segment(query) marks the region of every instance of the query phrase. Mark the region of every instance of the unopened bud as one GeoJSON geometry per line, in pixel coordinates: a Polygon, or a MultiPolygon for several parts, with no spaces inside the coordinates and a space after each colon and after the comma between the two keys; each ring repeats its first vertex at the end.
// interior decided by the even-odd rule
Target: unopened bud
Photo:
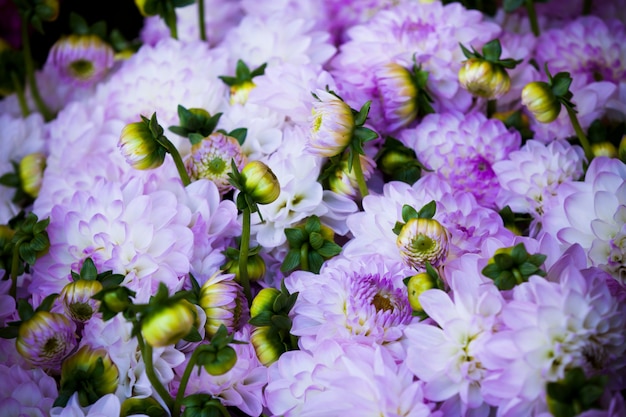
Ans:
{"type": "Polygon", "coordinates": [[[180,300],[172,304],[165,306],[158,310],[148,315],[144,320],[141,327],[141,331],[146,343],[154,347],[163,347],[174,344],[188,334],[191,330],[196,320],[196,314],[195,307],[189,302],[185,300],[180,300]]]}
{"type": "Polygon", "coordinates": [[[448,233],[444,227],[435,219],[423,218],[411,218],[402,228],[397,238],[397,245],[400,250],[401,257],[407,265],[419,270],[424,269],[427,262],[436,267],[447,256],[448,248],[448,233]]]}
{"type": "Polygon", "coordinates": [[[29,196],[36,198],[42,185],[43,175],[46,165],[46,158],[44,154],[37,152],[25,156],[19,163],[19,175],[22,188],[29,196]]]}
{"type": "Polygon", "coordinates": [[[255,160],[246,164],[241,172],[243,180],[244,191],[258,204],[269,204],[276,200],[280,193],[280,185],[276,176],[267,165],[260,161],[255,160]]]}
{"type": "Polygon", "coordinates": [[[148,123],[142,121],[128,124],[123,129],[118,144],[122,154],[126,160],[133,168],[142,170],[153,169],[162,165],[164,161],[166,152],[164,148],[156,141],[149,127],[148,123]]]}
{"type": "Polygon", "coordinates": [[[480,58],[470,58],[464,62],[458,74],[459,83],[472,94],[489,100],[498,99],[510,90],[511,81],[506,69],[499,65],[480,58]]]}
{"type": "Polygon", "coordinates": [[[80,322],[85,322],[89,320],[97,310],[98,312],[99,302],[91,297],[101,291],[103,287],[101,282],[94,280],[87,280],[81,279],[67,284],[62,290],[60,294],[60,298],[67,314],[74,320],[80,322]]]}
{"type": "Polygon", "coordinates": [[[432,289],[436,287],[436,283],[434,279],[426,272],[422,272],[415,275],[411,277],[407,283],[408,296],[409,302],[413,310],[419,312],[424,311],[419,300],[420,295],[427,290],[432,289]]]}
{"type": "Polygon", "coordinates": [[[610,142],[604,142],[598,143],[591,143],[591,149],[594,157],[603,156],[613,158],[618,157],[618,151],[616,147],[610,142]]]}
{"type": "Polygon", "coordinates": [[[544,123],[549,123],[555,120],[558,116],[561,110],[561,105],[551,89],[550,85],[544,82],[537,81],[527,84],[522,91],[522,104],[533,114],[537,121],[544,123]]]}

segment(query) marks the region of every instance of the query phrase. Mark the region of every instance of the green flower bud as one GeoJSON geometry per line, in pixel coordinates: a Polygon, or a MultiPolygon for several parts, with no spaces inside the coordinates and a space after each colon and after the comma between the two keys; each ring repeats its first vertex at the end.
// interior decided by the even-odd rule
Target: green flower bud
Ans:
{"type": "Polygon", "coordinates": [[[448,252],[449,239],[447,230],[435,219],[427,218],[411,218],[403,225],[396,242],[405,263],[409,266],[419,270],[424,269],[427,262],[436,267],[446,256],[448,252]]]}
{"type": "Polygon", "coordinates": [[[19,163],[19,175],[22,188],[28,195],[34,198],[37,197],[42,184],[44,170],[46,166],[46,156],[42,153],[39,152],[26,155],[19,163]]]}
{"type": "Polygon", "coordinates": [[[102,282],[95,280],[87,280],[81,279],[67,284],[62,290],[60,294],[60,298],[67,314],[74,320],[80,322],[87,322],[99,308],[99,302],[92,297],[103,289],[102,282]]]}
{"type": "Polygon", "coordinates": [[[132,302],[126,289],[122,287],[119,287],[113,290],[109,291],[105,293],[102,299],[102,303],[107,309],[116,314],[122,312],[129,306],[133,303],[132,302]]]}
{"type": "Polygon", "coordinates": [[[207,352],[206,355],[210,355],[210,358],[204,358],[203,363],[204,368],[210,375],[217,376],[222,375],[231,370],[237,361],[237,355],[235,350],[230,346],[224,346],[214,352],[207,352]]]}
{"type": "Polygon", "coordinates": [[[126,417],[139,414],[146,415],[150,417],[166,417],[170,415],[167,413],[154,397],[147,397],[143,398],[131,397],[133,398],[128,398],[121,404],[120,417],[126,417]]]}
{"type": "Polygon", "coordinates": [[[276,298],[280,295],[280,291],[277,289],[272,287],[268,287],[260,290],[254,298],[250,307],[250,316],[254,317],[258,315],[264,311],[272,311],[273,305],[276,298]]]}
{"type": "Polygon", "coordinates": [[[218,331],[222,324],[230,334],[240,327],[242,316],[247,315],[247,306],[241,286],[235,282],[233,275],[216,273],[203,284],[200,290],[199,306],[205,311],[206,317],[205,327],[206,335],[210,338],[214,336],[218,331]]]}
{"type": "Polygon", "coordinates": [[[260,161],[255,160],[246,164],[241,172],[241,176],[243,180],[244,191],[258,204],[269,204],[276,200],[280,193],[280,185],[276,176],[267,165],[260,161]]]}
{"type": "Polygon", "coordinates": [[[68,399],[74,392],[78,393],[79,404],[84,407],[92,404],[105,395],[116,392],[119,380],[119,371],[107,353],[105,349],[94,349],[88,345],[84,345],[75,353],[64,361],[61,370],[61,396],[67,395],[68,399]]]}
{"type": "Polygon", "coordinates": [[[118,146],[122,154],[126,160],[133,168],[142,170],[153,169],[162,165],[164,161],[166,152],[164,148],[156,141],[150,129],[148,123],[142,121],[128,124],[123,129],[119,139],[118,146]]]}
{"type": "Polygon", "coordinates": [[[472,94],[489,100],[498,99],[510,90],[511,80],[506,70],[501,66],[480,58],[470,58],[464,62],[458,74],[459,83],[472,94]]]}
{"type": "Polygon", "coordinates": [[[538,81],[529,83],[523,88],[521,96],[522,98],[522,103],[534,116],[540,123],[549,123],[555,120],[558,116],[561,110],[561,105],[548,83],[538,81]]]}
{"type": "Polygon", "coordinates": [[[621,161],[625,163],[626,163],[626,135],[624,135],[621,140],[619,145],[618,152],[618,156],[621,161]]]}
{"type": "Polygon", "coordinates": [[[175,344],[190,332],[196,320],[196,311],[194,305],[183,299],[165,306],[147,315],[144,319],[141,326],[141,332],[146,342],[153,347],[163,347],[175,344]]]}
{"type": "Polygon", "coordinates": [[[281,341],[277,331],[272,326],[260,326],[262,327],[257,327],[251,332],[250,341],[254,347],[258,359],[263,366],[268,366],[275,362],[286,350],[284,345],[281,341]]]}
{"type": "MultiPolygon", "coordinates": [[[[258,253],[248,257],[247,262],[248,279],[252,282],[256,282],[262,279],[265,274],[266,270],[266,265],[264,260],[258,253]]],[[[224,271],[225,273],[234,274],[236,282],[240,282],[240,277],[238,257],[229,261],[226,265],[224,271]]]]}
{"type": "Polygon", "coordinates": [[[229,101],[231,105],[236,104],[240,104],[242,105],[246,103],[249,95],[250,91],[257,86],[251,81],[245,81],[241,83],[230,86],[230,99],[229,101]]]}
{"type": "Polygon", "coordinates": [[[606,156],[612,158],[616,158],[618,155],[618,151],[616,147],[610,142],[603,142],[599,143],[591,143],[591,149],[594,157],[602,156],[606,156]]]}
{"type": "Polygon", "coordinates": [[[50,22],[54,21],[58,18],[59,14],[59,0],[43,0],[42,5],[37,7],[39,10],[43,10],[42,6],[46,8],[46,13],[39,13],[39,17],[44,21],[50,22]]]}
{"type": "Polygon", "coordinates": [[[415,275],[411,277],[407,283],[408,296],[409,302],[413,310],[420,312],[424,310],[423,309],[419,300],[419,296],[425,291],[431,289],[436,288],[436,283],[434,279],[426,272],[422,272],[415,275]]]}

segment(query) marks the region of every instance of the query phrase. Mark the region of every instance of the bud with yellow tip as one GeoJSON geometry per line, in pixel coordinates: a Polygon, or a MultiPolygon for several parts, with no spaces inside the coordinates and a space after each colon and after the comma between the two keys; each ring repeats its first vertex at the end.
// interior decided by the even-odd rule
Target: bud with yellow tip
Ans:
{"type": "Polygon", "coordinates": [[[553,121],[559,116],[561,109],[561,105],[548,83],[540,81],[536,81],[527,84],[522,91],[522,104],[532,113],[536,120],[542,123],[549,123],[553,121]]]}
{"type": "Polygon", "coordinates": [[[43,181],[43,173],[46,167],[46,158],[44,154],[40,152],[37,152],[26,155],[19,163],[19,175],[22,188],[28,195],[34,198],[37,197],[43,181]]]}

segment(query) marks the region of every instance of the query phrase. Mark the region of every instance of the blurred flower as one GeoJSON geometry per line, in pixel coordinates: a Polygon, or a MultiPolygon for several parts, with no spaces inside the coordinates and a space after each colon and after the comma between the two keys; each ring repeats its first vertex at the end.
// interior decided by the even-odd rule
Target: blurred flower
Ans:
{"type": "MultiPolygon", "coordinates": [[[[344,154],[336,169],[331,173],[328,179],[330,189],[338,194],[353,198],[361,197],[354,169],[348,171],[348,155],[344,154]]],[[[368,180],[374,172],[376,164],[368,155],[359,155],[359,160],[361,165],[365,180],[368,180]]]]}
{"type": "Polygon", "coordinates": [[[141,332],[146,342],[153,347],[162,347],[175,344],[188,334],[190,333],[196,320],[196,316],[195,307],[187,300],[181,299],[163,306],[151,312],[144,317],[141,326],[141,332]]]}
{"type": "Polygon", "coordinates": [[[8,416],[40,416],[49,415],[51,409],[54,401],[58,395],[56,381],[41,368],[25,369],[16,364],[12,365],[4,364],[0,364],[0,371],[0,414],[8,416]]]}
{"type": "Polygon", "coordinates": [[[51,48],[45,66],[51,70],[55,70],[63,82],[70,83],[80,87],[92,85],[104,79],[108,72],[113,67],[114,61],[114,49],[97,35],[92,34],[78,35],[72,34],[59,39],[51,48]]]}

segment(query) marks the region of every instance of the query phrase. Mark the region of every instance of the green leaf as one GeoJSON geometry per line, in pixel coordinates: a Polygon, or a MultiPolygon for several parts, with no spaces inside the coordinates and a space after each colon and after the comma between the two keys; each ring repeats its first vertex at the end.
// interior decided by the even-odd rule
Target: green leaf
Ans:
{"type": "Polygon", "coordinates": [[[218,76],[219,79],[223,81],[226,85],[231,86],[237,85],[238,84],[238,80],[236,77],[228,76],[218,76]]]}
{"type": "Polygon", "coordinates": [[[326,240],[324,243],[317,251],[318,254],[327,259],[331,258],[337,255],[342,252],[342,247],[333,242],[326,240]]]}
{"type": "Polygon", "coordinates": [[[436,204],[434,200],[432,200],[421,208],[417,214],[418,219],[419,218],[428,219],[432,219],[436,212],[436,204]]]}
{"type": "Polygon", "coordinates": [[[509,271],[505,271],[500,274],[500,275],[495,281],[497,287],[501,290],[509,290],[513,288],[514,288],[517,283],[517,282],[514,276],[509,271]]]}
{"type": "Polygon", "coordinates": [[[310,234],[314,232],[318,232],[317,233],[321,232],[321,223],[318,216],[314,215],[313,215],[308,218],[307,218],[304,229],[305,229],[306,233],[310,234]]]}
{"type": "Polygon", "coordinates": [[[17,308],[18,314],[20,318],[22,321],[26,321],[32,317],[34,315],[35,311],[33,308],[26,300],[20,299],[17,303],[17,308]]]}
{"type": "Polygon", "coordinates": [[[309,243],[313,249],[317,251],[321,248],[324,243],[325,240],[320,233],[316,232],[312,232],[309,236],[309,243]]]}
{"type": "Polygon", "coordinates": [[[397,222],[396,222],[392,230],[395,233],[393,234],[399,235],[405,223],[397,222]]]}
{"type": "Polygon", "coordinates": [[[235,73],[237,78],[240,82],[242,81],[251,80],[251,75],[250,70],[246,64],[240,59],[239,58],[236,65],[236,69],[235,73]]]}
{"type": "Polygon", "coordinates": [[[485,44],[482,50],[484,58],[488,61],[495,63],[498,61],[501,55],[502,51],[501,45],[499,39],[495,39],[485,44]]]}
{"type": "Polygon", "coordinates": [[[239,145],[243,145],[244,142],[247,136],[247,128],[238,128],[233,130],[227,135],[233,137],[238,141],[239,145]]]}
{"type": "MultiPolygon", "coordinates": [[[[191,145],[196,145],[202,142],[205,138],[202,134],[197,133],[193,132],[194,133],[187,133],[186,135],[190,141],[191,145]]],[[[171,127],[170,130],[172,130],[171,127]]],[[[176,133],[178,132],[173,132],[176,133]]]]}
{"type": "Polygon", "coordinates": [[[358,126],[362,126],[365,122],[367,119],[371,104],[371,101],[367,101],[361,108],[357,113],[354,120],[355,120],[355,125],[358,126]]]}
{"type": "Polygon", "coordinates": [[[543,254],[539,253],[531,255],[528,257],[528,261],[537,266],[541,266],[547,258],[547,256],[543,254]]]}
{"type": "Polygon", "coordinates": [[[309,252],[308,256],[309,264],[309,268],[310,272],[314,272],[312,273],[318,274],[325,261],[323,257],[317,252],[309,252]]]}
{"type": "Polygon", "coordinates": [[[408,222],[411,219],[415,218],[419,218],[419,214],[412,206],[404,204],[402,208],[402,218],[404,222],[408,222]]]}
{"type": "Polygon", "coordinates": [[[560,72],[553,77],[552,82],[552,91],[556,97],[565,97],[569,91],[569,88],[572,82],[572,78],[570,77],[569,73],[565,72],[560,72]]]}
{"type": "Polygon", "coordinates": [[[28,244],[21,244],[18,249],[19,255],[23,261],[30,265],[34,265],[34,264],[36,260],[36,252],[31,249],[30,248],[28,244]]]}
{"type": "Polygon", "coordinates": [[[465,57],[469,59],[472,58],[476,57],[474,53],[466,48],[463,44],[459,43],[459,47],[460,46],[465,57]]]}
{"type": "Polygon", "coordinates": [[[271,326],[272,322],[272,315],[273,315],[272,311],[268,310],[265,310],[253,317],[249,320],[249,323],[254,326],[258,327],[271,326]]]}
{"type": "MultiPolygon", "coordinates": [[[[516,265],[520,265],[526,261],[528,257],[528,254],[523,243],[518,243],[520,244],[515,245],[511,251],[510,256],[512,260],[512,262],[516,265]]],[[[506,267],[508,268],[504,268],[504,269],[508,269],[511,267],[506,267]]]]}
{"type": "Polygon", "coordinates": [[[9,326],[1,328],[0,329],[0,338],[7,339],[12,339],[17,338],[19,331],[19,327],[17,326],[13,326],[9,325],[9,326]]]}
{"type": "Polygon", "coordinates": [[[38,234],[43,232],[48,226],[50,222],[50,218],[49,217],[47,218],[42,220],[34,224],[32,229],[33,233],[34,234],[38,234]]]}
{"type": "Polygon", "coordinates": [[[50,311],[55,300],[58,296],[60,294],[54,293],[53,293],[44,298],[44,299],[35,311],[50,311]]]}
{"type": "Polygon", "coordinates": [[[20,180],[18,175],[10,172],[0,176],[0,184],[10,188],[16,188],[20,186],[20,180]]]}
{"type": "Polygon", "coordinates": [[[290,330],[292,325],[292,322],[290,318],[286,316],[282,315],[273,315],[271,318],[272,324],[275,328],[279,329],[290,330]]]}
{"type": "Polygon", "coordinates": [[[194,326],[188,334],[184,337],[183,336],[183,340],[190,342],[199,342],[203,340],[203,339],[198,330],[198,329],[194,326]]]}
{"type": "Polygon", "coordinates": [[[501,271],[500,268],[494,263],[490,263],[492,264],[488,264],[482,269],[481,273],[485,276],[493,280],[495,280],[500,275],[501,271]]]}
{"type": "Polygon", "coordinates": [[[284,273],[291,271],[299,267],[301,263],[300,258],[300,251],[295,249],[291,249],[287,254],[281,265],[280,270],[284,273]]]}
{"type": "Polygon", "coordinates": [[[29,244],[31,250],[35,252],[39,252],[44,250],[49,247],[49,240],[47,234],[40,233],[35,235],[29,244]]]}
{"type": "MultiPolygon", "coordinates": [[[[361,127],[356,127],[353,134],[356,139],[362,144],[375,139],[379,136],[376,132],[368,128],[360,126],[361,127]]],[[[360,154],[365,154],[361,150],[360,154]]]]}
{"type": "Polygon", "coordinates": [[[251,72],[251,77],[253,78],[257,76],[264,75],[266,67],[267,67],[267,63],[264,63],[251,72]]]}
{"type": "Polygon", "coordinates": [[[298,228],[286,228],[284,232],[291,247],[295,248],[299,248],[302,244],[307,243],[308,240],[306,234],[302,229],[298,228]]]}
{"type": "Polygon", "coordinates": [[[528,277],[532,275],[536,274],[539,268],[535,265],[529,262],[525,262],[518,267],[519,271],[524,277],[528,277]]]}

